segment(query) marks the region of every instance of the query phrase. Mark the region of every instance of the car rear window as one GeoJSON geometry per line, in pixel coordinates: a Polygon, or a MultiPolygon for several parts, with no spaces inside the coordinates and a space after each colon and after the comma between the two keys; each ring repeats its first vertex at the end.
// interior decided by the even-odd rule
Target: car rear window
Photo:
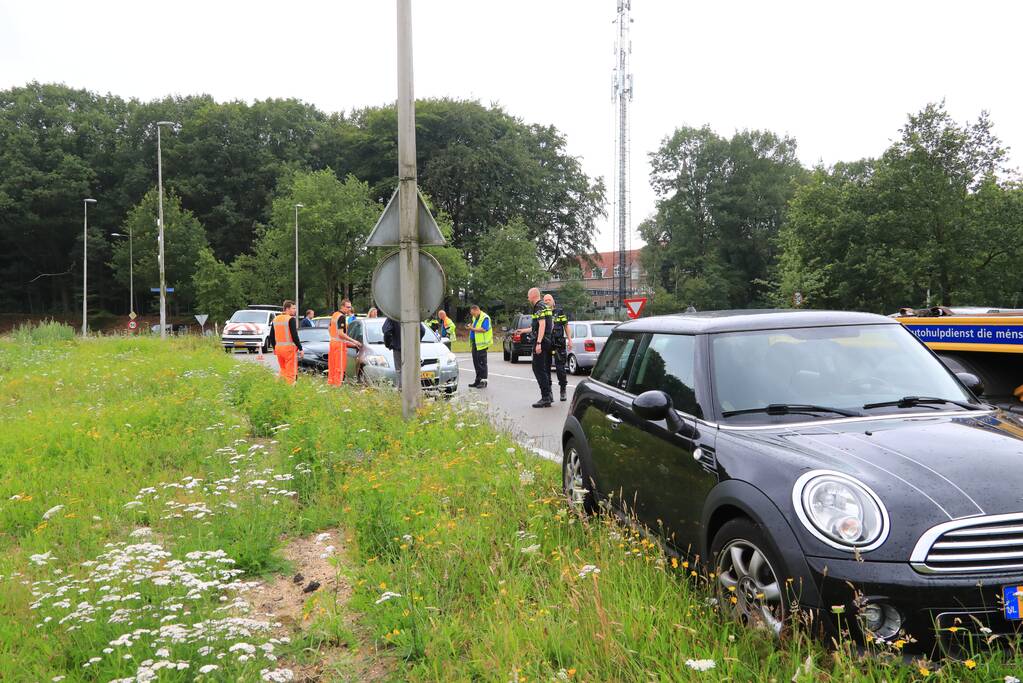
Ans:
{"type": "Polygon", "coordinates": [[[299,338],[303,343],[308,342],[325,342],[329,341],[329,330],[325,328],[299,328],[299,338]]]}

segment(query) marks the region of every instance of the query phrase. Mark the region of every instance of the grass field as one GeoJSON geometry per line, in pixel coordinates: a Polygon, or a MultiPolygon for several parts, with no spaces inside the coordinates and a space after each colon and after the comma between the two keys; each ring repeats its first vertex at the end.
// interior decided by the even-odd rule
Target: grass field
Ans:
{"type": "MultiPolygon", "coordinates": [[[[469,340],[459,340],[457,339],[453,341],[451,350],[456,353],[469,353],[471,350],[469,340]]],[[[495,342],[488,350],[489,353],[502,353],[502,348],[499,341],[495,340],[495,342]]]]}
{"type": "Polygon", "coordinates": [[[558,466],[532,457],[476,415],[446,403],[428,404],[414,422],[402,422],[395,393],[371,389],[330,390],[316,378],[283,387],[260,367],[239,362],[199,339],[114,338],[80,341],[60,329],[39,328],[0,341],[0,681],[211,680],[303,680],[292,673],[329,658],[322,680],[365,680],[369,675],[396,680],[501,681],[997,681],[1023,675],[1023,661],[1009,647],[977,652],[967,661],[903,662],[895,648],[859,658],[845,642],[830,651],[797,632],[780,642],[731,622],[716,606],[707,581],[632,530],[606,518],[583,518],[560,497],[558,466]],[[338,528],[344,548],[324,551],[353,590],[349,598],[316,592],[298,622],[277,629],[274,616],[249,612],[245,598],[258,580],[293,571],[281,553],[291,539],[338,528]]]}

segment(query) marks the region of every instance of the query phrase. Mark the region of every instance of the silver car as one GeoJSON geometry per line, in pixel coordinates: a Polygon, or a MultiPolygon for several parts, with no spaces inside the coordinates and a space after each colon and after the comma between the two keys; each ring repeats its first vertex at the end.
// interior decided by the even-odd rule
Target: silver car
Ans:
{"type": "MultiPolygon", "coordinates": [[[[362,349],[348,348],[348,371],[361,382],[374,383],[395,383],[395,371],[392,351],[384,347],[383,330],[384,318],[360,318],[349,324],[348,334],[362,343],[362,349]]],[[[429,327],[422,323],[420,380],[424,390],[432,392],[443,392],[450,395],[457,392],[459,373],[456,357],[429,327]]]]}
{"type": "Polygon", "coordinates": [[[613,321],[588,320],[570,322],[569,326],[573,347],[567,359],[567,366],[570,373],[579,374],[594,366],[603,347],[612,330],[621,323],[613,321]]]}

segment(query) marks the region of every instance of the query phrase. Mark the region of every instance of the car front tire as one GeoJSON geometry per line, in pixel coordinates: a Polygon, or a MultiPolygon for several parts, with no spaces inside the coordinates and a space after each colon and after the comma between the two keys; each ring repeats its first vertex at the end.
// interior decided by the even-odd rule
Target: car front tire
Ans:
{"type": "Polygon", "coordinates": [[[506,362],[510,360],[510,354],[506,345],[503,349],[503,360],[506,361],[506,362]]]}
{"type": "Polygon", "coordinates": [[[711,554],[721,605],[740,621],[751,627],[763,629],[780,638],[788,625],[787,605],[791,597],[787,594],[786,571],[769,538],[762,528],[745,517],[731,520],[724,524],[715,536],[711,545],[711,554]]]}

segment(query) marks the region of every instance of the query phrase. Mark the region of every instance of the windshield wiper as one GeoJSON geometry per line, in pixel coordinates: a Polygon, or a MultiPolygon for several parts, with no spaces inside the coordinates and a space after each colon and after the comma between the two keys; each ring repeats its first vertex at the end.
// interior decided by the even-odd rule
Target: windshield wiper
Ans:
{"type": "Polygon", "coordinates": [[[723,417],[729,417],[737,415],[757,413],[765,413],[769,415],[783,415],[799,413],[808,413],[821,412],[832,413],[849,417],[858,416],[862,416],[862,412],[832,407],[815,405],[797,404],[770,404],[763,407],[738,410],[725,411],[721,412],[723,417]]]}
{"type": "Polygon", "coordinates": [[[936,397],[914,396],[906,396],[897,400],[864,404],[863,409],[867,410],[882,407],[891,407],[906,408],[922,406],[948,404],[952,404],[965,409],[972,410],[979,410],[981,406],[955,400],[936,397]]]}

